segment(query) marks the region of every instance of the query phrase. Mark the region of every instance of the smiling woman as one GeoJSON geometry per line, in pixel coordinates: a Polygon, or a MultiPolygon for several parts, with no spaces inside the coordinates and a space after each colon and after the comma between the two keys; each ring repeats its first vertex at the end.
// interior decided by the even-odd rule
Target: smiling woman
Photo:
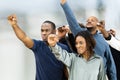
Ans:
{"type": "Polygon", "coordinates": [[[93,34],[91,34],[87,31],[82,31],[78,33],[75,37],[75,41],[76,45],[75,43],[77,50],[77,54],[71,53],[69,53],[56,44],[57,42],[56,37],[58,36],[55,36],[52,34],[48,36],[48,42],[51,47],[52,51],[56,57],[57,58],[63,62],[68,68],[70,72],[69,75],[69,80],[106,80],[104,67],[103,63],[103,59],[101,57],[94,53],[95,41],[92,35],[93,34]]]}

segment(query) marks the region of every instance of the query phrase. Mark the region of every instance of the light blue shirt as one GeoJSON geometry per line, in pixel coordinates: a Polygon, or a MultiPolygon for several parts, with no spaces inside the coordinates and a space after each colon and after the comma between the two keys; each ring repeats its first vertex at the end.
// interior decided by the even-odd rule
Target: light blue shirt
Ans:
{"type": "Polygon", "coordinates": [[[56,45],[55,47],[51,47],[52,51],[58,59],[62,61],[68,68],[70,72],[69,75],[69,80],[106,80],[104,68],[103,62],[101,57],[96,54],[93,55],[88,61],[86,60],[82,57],[73,53],[69,53],[65,50],[60,47],[61,46],[56,45]]]}

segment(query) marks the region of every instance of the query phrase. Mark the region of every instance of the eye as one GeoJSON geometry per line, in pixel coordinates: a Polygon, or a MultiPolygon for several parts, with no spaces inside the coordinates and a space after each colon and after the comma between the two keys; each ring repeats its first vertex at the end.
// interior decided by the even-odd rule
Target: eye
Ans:
{"type": "Polygon", "coordinates": [[[46,30],[47,33],[49,30],[46,30]]]}
{"type": "Polygon", "coordinates": [[[41,32],[45,31],[41,29],[41,32]]]}
{"type": "Polygon", "coordinates": [[[83,42],[81,40],[80,42],[76,42],[75,45],[79,45],[77,44],[82,45],[83,45],[83,42]]]}
{"type": "Polygon", "coordinates": [[[81,41],[78,43],[83,44],[83,42],[81,41]]]}

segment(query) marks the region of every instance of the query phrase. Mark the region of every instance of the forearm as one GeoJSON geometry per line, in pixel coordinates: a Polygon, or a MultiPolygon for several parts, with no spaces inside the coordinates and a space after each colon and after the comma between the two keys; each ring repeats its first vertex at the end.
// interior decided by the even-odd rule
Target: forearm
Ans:
{"type": "Polygon", "coordinates": [[[102,29],[101,32],[103,34],[104,38],[108,38],[110,34],[104,29],[102,29]]]}
{"type": "Polygon", "coordinates": [[[13,25],[12,26],[12,27],[18,39],[20,39],[21,41],[25,41],[23,40],[27,37],[24,31],[16,24],[15,24],[13,25]]]}
{"type": "Polygon", "coordinates": [[[57,58],[67,65],[68,66],[70,66],[70,61],[71,61],[70,57],[70,53],[69,53],[65,50],[60,47],[61,46],[56,45],[53,47],[51,47],[53,53],[56,57],[57,58]]]}
{"type": "Polygon", "coordinates": [[[17,18],[15,14],[8,16],[8,21],[12,27],[15,33],[19,40],[20,40],[24,43],[26,47],[31,48],[32,48],[34,44],[33,40],[26,36],[25,32],[18,26],[17,22],[17,18]]]}
{"type": "Polygon", "coordinates": [[[19,40],[21,40],[27,48],[32,48],[34,44],[33,40],[27,36],[23,30],[16,24],[15,24],[13,25],[12,26],[12,27],[15,33],[19,40]]]}

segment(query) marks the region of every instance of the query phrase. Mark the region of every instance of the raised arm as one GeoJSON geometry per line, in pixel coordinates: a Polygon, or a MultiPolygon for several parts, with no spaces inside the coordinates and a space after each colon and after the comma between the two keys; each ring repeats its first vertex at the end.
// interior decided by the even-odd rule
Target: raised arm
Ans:
{"type": "Polygon", "coordinates": [[[78,32],[83,30],[79,25],[72,11],[66,1],[67,0],[61,0],[61,5],[63,9],[67,19],[67,21],[71,30],[74,35],[75,36],[78,32]]]}
{"type": "Polygon", "coordinates": [[[97,26],[99,30],[100,30],[104,37],[104,38],[108,39],[106,38],[109,38],[110,34],[106,31],[105,26],[105,21],[103,20],[99,22],[97,26]]]}
{"type": "Polygon", "coordinates": [[[108,44],[117,50],[120,51],[120,41],[119,40],[115,38],[115,31],[112,29],[111,28],[108,32],[105,28],[105,22],[103,21],[104,22],[98,25],[98,29],[100,30],[104,37],[107,41],[108,44]]]}
{"type": "Polygon", "coordinates": [[[68,66],[72,65],[71,64],[72,56],[72,54],[67,52],[67,51],[63,49],[59,46],[57,45],[58,39],[58,37],[54,34],[50,34],[48,37],[48,43],[52,51],[56,57],[57,58],[62,61],[62,62],[68,66]]]}
{"type": "Polygon", "coordinates": [[[17,23],[17,19],[15,14],[8,16],[8,21],[12,27],[18,39],[22,41],[25,45],[26,47],[31,48],[32,48],[34,43],[32,39],[27,36],[23,30],[19,27],[17,23]]]}

